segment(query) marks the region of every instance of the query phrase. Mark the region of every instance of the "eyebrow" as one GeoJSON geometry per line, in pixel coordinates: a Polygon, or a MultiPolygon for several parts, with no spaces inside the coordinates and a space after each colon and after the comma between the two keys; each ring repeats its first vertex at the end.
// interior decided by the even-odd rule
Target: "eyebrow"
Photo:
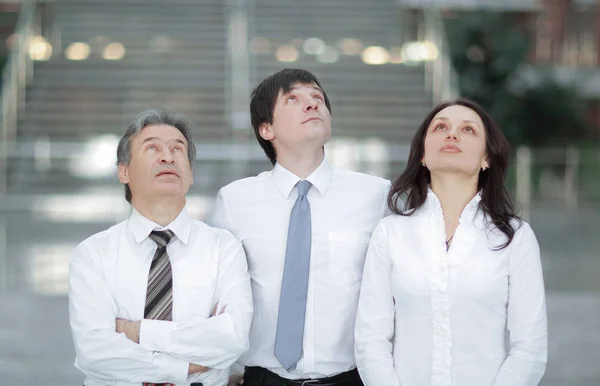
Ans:
{"type": "MultiPolygon", "coordinates": [[[[438,120],[441,120],[445,122],[451,121],[448,118],[444,117],[439,117],[437,118],[436,118],[432,121],[434,122],[438,120]]],[[[469,120],[464,120],[460,123],[468,123],[473,124],[479,127],[480,126],[477,122],[469,120]]]]}
{"type": "MultiPolygon", "coordinates": [[[[315,90],[321,93],[323,93],[323,91],[320,87],[316,86],[308,86],[315,90]]],[[[288,93],[292,91],[296,90],[300,87],[296,86],[293,86],[295,87],[291,87],[288,93]]]]}
{"type": "MultiPolygon", "coordinates": [[[[149,137],[145,139],[144,139],[142,143],[142,145],[143,145],[148,142],[150,142],[154,140],[161,140],[157,137],[149,137]]],[[[185,146],[186,144],[184,141],[178,138],[177,139],[166,141],[169,142],[173,142],[173,141],[181,144],[185,146]]]]}

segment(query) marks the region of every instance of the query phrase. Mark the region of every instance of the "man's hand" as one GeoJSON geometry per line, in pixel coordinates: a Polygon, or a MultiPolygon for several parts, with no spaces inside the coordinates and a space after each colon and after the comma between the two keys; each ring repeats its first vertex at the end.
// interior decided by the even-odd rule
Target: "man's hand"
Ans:
{"type": "Polygon", "coordinates": [[[128,339],[136,343],[139,343],[139,338],[141,323],[140,321],[132,321],[116,318],[116,332],[121,333],[125,333],[128,339]]]}
{"type": "Polygon", "coordinates": [[[228,386],[236,386],[244,384],[243,375],[233,375],[229,377],[229,381],[227,385],[228,386]]]}
{"type": "Polygon", "coordinates": [[[189,363],[188,371],[188,375],[195,374],[200,374],[208,370],[209,370],[209,368],[199,365],[191,363],[189,363]]]}

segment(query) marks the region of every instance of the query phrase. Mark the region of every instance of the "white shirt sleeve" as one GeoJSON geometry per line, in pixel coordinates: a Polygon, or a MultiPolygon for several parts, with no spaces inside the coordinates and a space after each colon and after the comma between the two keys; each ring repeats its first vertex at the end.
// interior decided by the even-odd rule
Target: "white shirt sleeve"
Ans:
{"type": "Polygon", "coordinates": [[[220,190],[217,195],[215,202],[212,209],[208,214],[205,223],[212,227],[226,229],[231,231],[230,224],[224,201],[224,195],[222,190],[220,190]]]}
{"type": "Polygon", "coordinates": [[[510,333],[510,348],[509,353],[499,372],[495,382],[495,386],[524,386],[537,385],[544,374],[547,360],[547,322],[544,287],[539,247],[534,234],[529,225],[523,223],[510,246],[511,250],[509,270],[509,295],[507,315],[507,328],[510,333]]]}
{"type": "MultiPolygon", "coordinates": [[[[388,205],[388,197],[391,187],[391,183],[388,179],[385,182],[384,194],[383,199],[383,213],[382,218],[392,215],[393,213],[390,209],[388,205]]],[[[401,205],[401,201],[399,198],[398,201],[399,205],[401,205]]]]}
{"type": "Polygon", "coordinates": [[[382,220],[374,231],[369,246],[366,258],[359,301],[355,331],[355,355],[358,370],[365,386],[399,386],[399,381],[394,367],[393,352],[394,319],[395,313],[391,282],[392,274],[392,264],[387,249],[387,234],[382,220]]]}
{"type": "Polygon", "coordinates": [[[221,254],[219,260],[219,268],[214,303],[218,305],[217,315],[207,319],[200,319],[196,318],[178,322],[151,320],[143,320],[141,324],[140,341],[141,346],[147,349],[175,355],[190,362],[216,369],[226,369],[231,365],[249,348],[249,333],[253,310],[250,277],[247,271],[246,257],[241,244],[228,232],[221,231],[223,240],[217,253],[221,254]]]}
{"type": "MultiPolygon", "coordinates": [[[[219,190],[213,206],[207,217],[205,222],[209,225],[213,227],[225,229],[232,232],[230,225],[230,223],[226,209],[225,201],[223,190],[219,190]]],[[[234,362],[229,369],[229,376],[242,376],[245,371],[245,367],[238,362],[234,362]]]]}
{"type": "Polygon", "coordinates": [[[69,284],[69,300],[70,322],[77,358],[78,367],[86,374],[95,378],[109,380],[120,380],[129,382],[184,383],[187,377],[189,363],[165,354],[152,352],[129,340],[125,335],[116,332],[117,307],[108,288],[103,276],[100,257],[91,245],[82,243],[75,250],[70,261],[69,284]]]}

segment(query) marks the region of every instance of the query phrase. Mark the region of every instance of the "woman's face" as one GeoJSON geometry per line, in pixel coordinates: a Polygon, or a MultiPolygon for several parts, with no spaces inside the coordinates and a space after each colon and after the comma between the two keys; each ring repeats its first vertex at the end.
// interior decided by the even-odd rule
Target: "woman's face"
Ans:
{"type": "Polygon", "coordinates": [[[486,131],[479,115],[474,111],[467,107],[459,105],[452,105],[438,112],[428,127],[424,143],[424,155],[422,161],[432,174],[448,173],[461,174],[471,177],[477,175],[482,168],[488,168],[486,145],[486,131]]]}

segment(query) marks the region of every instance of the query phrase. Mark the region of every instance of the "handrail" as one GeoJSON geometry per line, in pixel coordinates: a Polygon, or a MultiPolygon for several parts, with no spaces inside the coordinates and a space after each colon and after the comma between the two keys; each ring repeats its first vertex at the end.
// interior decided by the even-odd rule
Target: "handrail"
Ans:
{"type": "Polygon", "coordinates": [[[2,92],[0,97],[1,101],[0,154],[0,194],[7,190],[8,146],[14,139],[16,135],[19,112],[24,108],[26,85],[32,74],[33,64],[28,52],[30,43],[35,34],[36,20],[36,12],[38,1],[32,0],[22,1],[15,31],[16,41],[10,49],[10,53],[2,73],[2,92]]]}
{"type": "Polygon", "coordinates": [[[427,88],[431,93],[434,103],[459,97],[460,93],[458,83],[458,76],[451,61],[448,42],[442,18],[439,10],[434,8],[425,8],[423,12],[422,24],[420,29],[424,35],[422,39],[433,43],[437,47],[438,54],[436,59],[425,63],[426,72],[425,75],[427,88]]]}

